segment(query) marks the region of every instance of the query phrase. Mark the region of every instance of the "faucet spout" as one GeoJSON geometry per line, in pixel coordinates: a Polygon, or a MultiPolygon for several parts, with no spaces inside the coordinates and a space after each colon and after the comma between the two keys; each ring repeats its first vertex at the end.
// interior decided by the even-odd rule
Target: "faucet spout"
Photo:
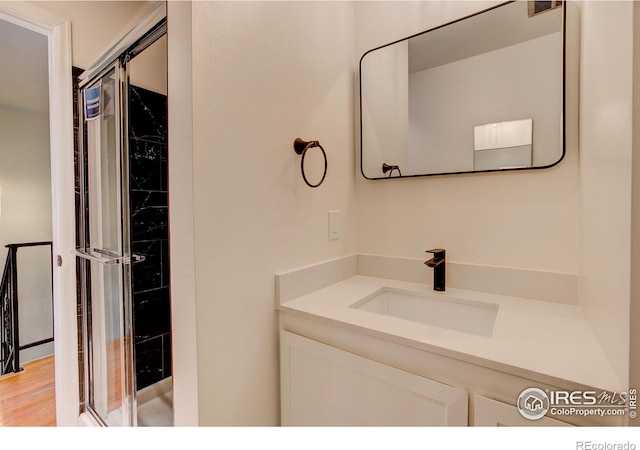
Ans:
{"type": "Polygon", "coordinates": [[[446,251],[443,249],[432,249],[425,252],[434,254],[434,257],[425,262],[424,264],[434,269],[433,283],[433,287],[435,291],[445,291],[446,265],[446,251]]]}

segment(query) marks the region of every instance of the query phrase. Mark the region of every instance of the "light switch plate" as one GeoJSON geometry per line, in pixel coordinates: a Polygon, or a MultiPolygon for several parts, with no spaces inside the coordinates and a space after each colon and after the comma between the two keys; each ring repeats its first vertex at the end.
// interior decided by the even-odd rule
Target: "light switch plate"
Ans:
{"type": "Polygon", "coordinates": [[[328,215],[329,219],[329,240],[338,239],[340,236],[340,228],[339,211],[329,211],[328,215]]]}

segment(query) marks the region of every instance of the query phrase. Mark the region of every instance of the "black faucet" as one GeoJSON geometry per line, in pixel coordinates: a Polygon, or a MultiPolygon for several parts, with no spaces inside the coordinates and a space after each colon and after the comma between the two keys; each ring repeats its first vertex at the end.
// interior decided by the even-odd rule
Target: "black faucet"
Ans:
{"type": "Polygon", "coordinates": [[[428,253],[433,253],[434,257],[424,263],[426,265],[430,267],[434,268],[433,284],[435,291],[445,291],[445,256],[446,252],[445,249],[434,249],[425,251],[428,253]]]}

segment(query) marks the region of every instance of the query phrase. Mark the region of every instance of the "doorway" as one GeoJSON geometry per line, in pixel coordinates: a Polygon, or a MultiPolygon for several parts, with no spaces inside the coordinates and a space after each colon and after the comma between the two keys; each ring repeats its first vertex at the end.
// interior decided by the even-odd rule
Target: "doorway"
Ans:
{"type": "MultiPolygon", "coordinates": [[[[40,9],[18,2],[0,4],[0,20],[41,36],[45,42],[45,58],[49,62],[45,83],[49,93],[35,95],[48,105],[48,117],[43,120],[49,125],[48,144],[50,167],[44,179],[49,181],[50,190],[47,207],[21,204],[19,209],[23,212],[38,213],[48,209],[48,220],[54,258],[48,257],[51,274],[45,283],[49,291],[53,291],[53,308],[55,367],[55,374],[65,373],[65,377],[57,377],[55,384],[55,423],[60,426],[76,424],[78,399],[77,390],[77,355],[62,350],[76,347],[77,337],[75,305],[63,302],[63,298],[73,298],[74,293],[75,275],[72,264],[63,264],[72,260],[69,256],[74,244],[73,187],[73,154],[67,151],[73,147],[73,138],[71,88],[71,43],[69,22],[46,13],[40,9]],[[55,262],[51,268],[52,258],[55,262]]],[[[13,195],[4,187],[5,201],[5,212],[8,216],[13,195]]],[[[24,185],[20,190],[24,194],[32,189],[24,185]]],[[[29,79],[31,72],[21,73],[22,78],[29,79]]],[[[25,220],[25,229],[33,225],[31,220],[25,220]]],[[[31,138],[31,128],[22,137],[31,138]]],[[[28,95],[36,93],[35,89],[30,89],[28,95]]],[[[25,255],[22,261],[26,262],[29,258],[25,255]]],[[[16,60],[15,54],[10,60],[16,60]]],[[[23,112],[19,106],[17,112],[23,112]]],[[[40,311],[45,308],[35,308],[40,311]]],[[[28,241],[33,242],[30,236],[28,241]]]]}
{"type": "Polygon", "coordinates": [[[0,59],[9,62],[0,75],[0,138],[0,270],[2,281],[2,327],[5,333],[1,333],[2,364],[0,374],[20,371],[22,363],[53,355],[53,345],[51,340],[53,335],[51,285],[51,247],[52,233],[51,172],[49,134],[47,38],[42,35],[0,19],[0,59]]]}

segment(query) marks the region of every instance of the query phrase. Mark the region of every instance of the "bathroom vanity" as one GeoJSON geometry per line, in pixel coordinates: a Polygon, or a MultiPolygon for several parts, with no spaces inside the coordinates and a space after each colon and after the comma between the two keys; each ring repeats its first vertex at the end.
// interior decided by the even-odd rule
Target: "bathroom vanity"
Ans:
{"type": "MultiPolygon", "coordinates": [[[[429,282],[429,272],[423,267],[425,283],[402,281],[390,270],[388,278],[371,275],[370,258],[365,254],[352,256],[276,276],[280,317],[281,406],[282,424],[296,426],[342,425],[403,426],[498,426],[624,425],[627,415],[609,416],[547,415],[537,420],[525,419],[515,406],[524,389],[537,388],[543,391],[595,391],[624,392],[578,305],[447,287],[446,292],[435,292],[429,282]]],[[[419,265],[420,261],[404,260],[402,264],[419,265]]]]}

